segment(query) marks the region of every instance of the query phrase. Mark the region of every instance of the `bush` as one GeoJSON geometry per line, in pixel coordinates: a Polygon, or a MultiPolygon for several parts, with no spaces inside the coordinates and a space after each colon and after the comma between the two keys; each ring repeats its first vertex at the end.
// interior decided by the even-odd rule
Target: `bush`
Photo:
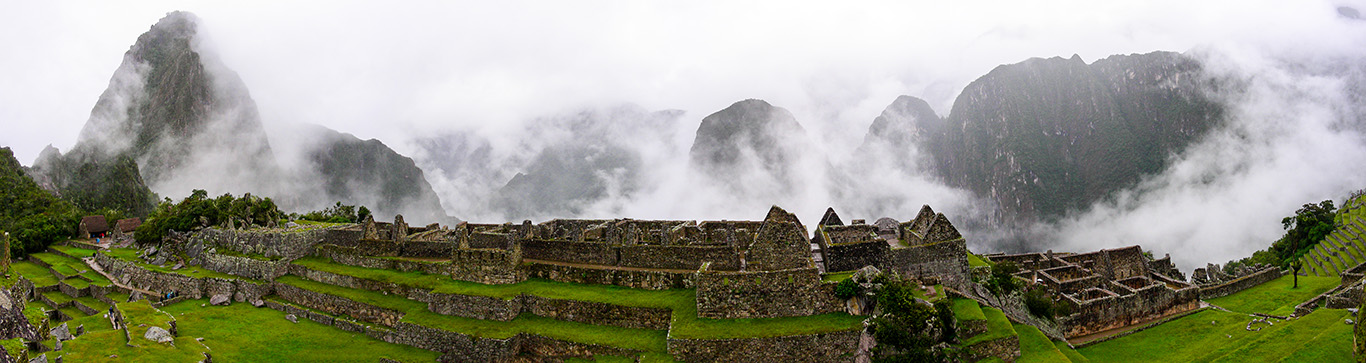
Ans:
{"type": "Polygon", "coordinates": [[[957,337],[953,327],[952,312],[948,304],[942,301],[931,306],[917,302],[914,293],[916,287],[911,283],[898,279],[885,282],[876,295],[882,314],[872,319],[871,330],[878,344],[873,348],[873,362],[939,362],[949,360],[948,352],[932,348],[939,343],[951,342],[957,337]]]}
{"type": "Polygon", "coordinates": [[[338,223],[356,223],[364,220],[371,213],[366,207],[362,206],[357,210],[356,206],[345,205],[340,202],[336,202],[335,206],[319,211],[314,211],[296,216],[296,219],[319,222],[338,223]]]}
{"type": "Polygon", "coordinates": [[[1059,304],[1054,301],[1047,291],[1041,288],[1034,288],[1026,291],[1024,295],[1024,302],[1031,314],[1038,317],[1051,319],[1060,314],[1059,304]]]}
{"type": "Polygon", "coordinates": [[[135,230],[135,240],[146,243],[159,242],[169,230],[173,230],[182,232],[189,231],[201,226],[215,226],[226,225],[231,219],[242,226],[251,225],[266,226],[275,221],[279,221],[284,214],[278,208],[270,198],[259,198],[248,193],[239,198],[226,194],[214,199],[209,199],[205,190],[194,190],[191,195],[178,203],[174,203],[168,198],[159,203],[145,222],[135,230]]]}
{"type": "Polygon", "coordinates": [[[836,285],[835,292],[836,297],[843,299],[849,299],[862,293],[862,286],[851,279],[847,279],[840,282],[836,285]]]}
{"type": "Polygon", "coordinates": [[[1019,271],[1018,266],[1011,262],[1007,261],[996,264],[991,267],[991,275],[985,286],[994,294],[999,295],[1004,295],[1012,293],[1018,290],[1021,285],[1014,279],[1013,274],[1019,271]]]}

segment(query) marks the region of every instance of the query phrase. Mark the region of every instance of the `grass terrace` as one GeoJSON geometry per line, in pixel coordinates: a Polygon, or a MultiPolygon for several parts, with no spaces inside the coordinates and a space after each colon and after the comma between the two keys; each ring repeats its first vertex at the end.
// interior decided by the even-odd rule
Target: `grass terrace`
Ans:
{"type": "Polygon", "coordinates": [[[978,255],[969,253],[968,256],[968,260],[971,267],[989,267],[993,264],[987,260],[978,255]]]}
{"type": "Polygon", "coordinates": [[[1293,361],[1300,362],[1353,362],[1351,344],[1352,326],[1341,323],[1348,315],[1345,310],[1331,309],[1320,309],[1302,318],[1278,322],[1270,326],[1259,324],[1261,331],[1246,331],[1246,324],[1252,318],[1244,314],[1207,309],[1200,312],[1130,335],[1079,349],[1079,353],[1093,361],[1238,362],[1262,361],[1267,362],[1293,361]]]}
{"type": "Polygon", "coordinates": [[[1337,277],[1299,276],[1299,288],[1292,288],[1294,276],[1287,275],[1279,278],[1228,296],[1208,300],[1209,303],[1232,311],[1246,313],[1261,313],[1282,316],[1287,316],[1294,312],[1295,306],[1337,286],[1342,281],[1337,277]]]}
{"type": "Polygon", "coordinates": [[[238,276],[218,272],[207,269],[200,266],[188,265],[181,269],[177,270],[173,270],[169,267],[159,266],[143,262],[137,255],[139,250],[130,248],[115,248],[103,252],[110,256],[118,259],[134,263],[138,266],[151,271],[183,275],[195,278],[204,278],[209,277],[225,279],[237,279],[258,282],[260,281],[238,276]]]}
{"type": "Polygon", "coordinates": [[[292,323],[284,319],[285,313],[270,309],[255,308],[247,304],[199,307],[207,300],[189,300],[161,308],[176,317],[180,336],[204,338],[203,344],[210,348],[215,359],[227,362],[292,362],[315,361],[324,356],[330,361],[349,362],[373,362],[382,357],[404,362],[431,362],[437,359],[437,353],[404,345],[387,343],[360,333],[348,332],[305,319],[292,323]]]}
{"type": "Polygon", "coordinates": [[[297,260],[292,263],[315,270],[433,290],[438,293],[493,297],[508,299],[524,294],[556,299],[595,302],[628,307],[663,308],[673,310],[671,335],[677,338],[712,339],[752,337],[765,337],[821,333],[861,329],[864,317],[840,313],[801,317],[750,319],[705,319],[697,317],[695,291],[685,289],[663,290],[646,290],[607,285],[577,284],[538,279],[530,279],[517,284],[491,285],[455,280],[443,275],[426,274],[419,271],[404,272],[385,269],[375,269],[337,264],[323,258],[311,257],[297,260]]]}
{"type": "Polygon", "coordinates": [[[1017,333],[1008,319],[1001,310],[990,307],[983,307],[982,311],[987,321],[987,331],[967,339],[962,342],[963,346],[968,346],[982,342],[1004,338],[1017,335],[1017,333]]]}
{"type": "Polygon", "coordinates": [[[47,269],[32,262],[26,261],[16,261],[11,264],[11,270],[16,273],[25,277],[39,287],[56,285],[58,282],[57,278],[47,269]]]}
{"type": "Polygon", "coordinates": [[[1067,342],[1063,341],[1054,341],[1054,344],[1057,349],[1073,363],[1086,363],[1090,361],[1088,359],[1076,350],[1069,346],[1067,342]]]}
{"type": "Polygon", "coordinates": [[[978,303],[974,300],[963,298],[954,298],[951,302],[951,307],[954,313],[955,319],[960,321],[969,320],[985,320],[986,317],[978,303]]]}
{"type": "Polygon", "coordinates": [[[79,259],[91,257],[95,254],[96,250],[60,245],[51,245],[49,248],[79,259]]]}
{"type": "Polygon", "coordinates": [[[1071,362],[1068,356],[1064,355],[1054,343],[1038,329],[1035,326],[1014,324],[1013,329],[1018,333],[1019,339],[1019,345],[1021,352],[1021,357],[1015,362],[1020,363],[1046,363],[1057,362],[1062,363],[1071,362]]]}
{"type": "Polygon", "coordinates": [[[66,303],[74,300],[73,298],[60,291],[50,291],[41,294],[50,299],[54,303],[58,305],[63,305],[66,303]]]}
{"type": "Polygon", "coordinates": [[[85,306],[96,310],[97,311],[103,311],[107,312],[110,307],[110,305],[92,296],[83,296],[75,299],[75,301],[85,306]]]}
{"type": "Polygon", "coordinates": [[[138,300],[138,301],[122,303],[117,304],[118,309],[122,312],[125,320],[129,327],[131,336],[135,337],[142,337],[151,326],[158,326],[169,329],[169,325],[172,317],[161,311],[151,306],[151,303],[147,300],[138,300]]]}
{"type": "Polygon", "coordinates": [[[402,321],[422,326],[492,339],[505,339],[524,332],[578,343],[597,344],[627,349],[655,352],[666,352],[666,332],[642,329],[633,329],[577,323],[523,314],[510,321],[483,320],[438,314],[428,310],[426,304],[395,295],[388,295],[372,291],[347,288],[308,280],[293,276],[284,276],[275,281],[310,291],[346,298],[355,301],[405,313],[402,321]]]}
{"type": "Polygon", "coordinates": [[[857,271],[847,271],[843,272],[826,273],[822,275],[822,282],[838,282],[849,279],[857,271]]]}

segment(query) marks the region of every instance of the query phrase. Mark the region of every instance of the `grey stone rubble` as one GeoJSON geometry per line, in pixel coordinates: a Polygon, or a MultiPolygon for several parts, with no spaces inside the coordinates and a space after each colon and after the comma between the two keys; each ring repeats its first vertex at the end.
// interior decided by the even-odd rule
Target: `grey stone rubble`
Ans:
{"type": "Polygon", "coordinates": [[[144,338],[158,343],[166,343],[173,342],[174,338],[170,333],[170,332],[163,328],[158,326],[153,326],[148,329],[144,335],[144,338]]]}
{"type": "Polygon", "coordinates": [[[215,295],[211,297],[209,301],[211,305],[228,305],[231,301],[227,294],[220,294],[219,295],[215,295]]]}
{"type": "Polygon", "coordinates": [[[294,323],[298,323],[298,321],[297,317],[293,314],[287,314],[285,317],[285,319],[289,321],[294,323]]]}

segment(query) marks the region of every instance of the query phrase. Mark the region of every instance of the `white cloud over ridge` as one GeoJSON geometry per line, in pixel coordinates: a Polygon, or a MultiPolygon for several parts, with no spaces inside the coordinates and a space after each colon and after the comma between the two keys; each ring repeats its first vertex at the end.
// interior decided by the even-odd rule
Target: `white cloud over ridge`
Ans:
{"type": "MultiPolygon", "coordinates": [[[[1366,184],[1366,173],[1345,166],[1366,156],[1360,131],[1361,54],[1356,51],[1366,38],[1366,23],[1344,19],[1333,9],[1343,5],[1366,9],[1362,2],[1010,1],[910,3],[861,2],[838,6],[817,2],[700,2],[666,3],[548,2],[164,2],[57,2],[7,4],[0,16],[0,41],[10,49],[0,54],[0,127],[0,145],[11,146],[26,164],[49,142],[67,151],[128,46],[168,10],[196,12],[219,55],[246,83],[272,136],[299,123],[319,124],[366,139],[375,138],[424,164],[414,140],[441,133],[467,132],[488,143],[493,159],[528,159],[544,144],[525,145],[526,124],[539,118],[630,103],[651,110],[677,109],[686,112],[662,134],[673,142],[627,140],[653,167],[642,191],[607,199],[584,213],[601,217],[754,219],[775,202],[813,222],[829,204],[849,218],[910,217],[923,202],[955,213],[977,213],[965,193],[938,184],[924,175],[868,174],[859,186],[907,199],[901,206],[868,207],[869,200],[833,200],[824,179],[783,200],[730,198],[687,172],[686,153],[700,119],[741,99],[759,98],[792,111],[827,158],[804,158],[801,170],[825,170],[830,165],[866,162],[853,153],[874,118],[899,95],[920,96],[944,116],[963,86],[997,66],[1035,57],[1080,55],[1089,62],[1113,54],[1192,50],[1209,64],[1213,74],[1242,81],[1248,92],[1232,95],[1231,123],[1181,155],[1173,155],[1174,166],[1114,200],[1041,230],[1039,246],[1083,250],[1137,243],[1173,254],[1182,268],[1241,256],[1279,236],[1279,218],[1303,203],[1339,197],[1366,184]]],[[[428,177],[451,213],[463,218],[480,210],[459,196],[487,193],[506,179],[439,175],[428,169],[428,177]]],[[[289,141],[272,137],[274,148],[288,148],[289,141]]],[[[517,170],[498,170],[503,178],[517,170]]]]}

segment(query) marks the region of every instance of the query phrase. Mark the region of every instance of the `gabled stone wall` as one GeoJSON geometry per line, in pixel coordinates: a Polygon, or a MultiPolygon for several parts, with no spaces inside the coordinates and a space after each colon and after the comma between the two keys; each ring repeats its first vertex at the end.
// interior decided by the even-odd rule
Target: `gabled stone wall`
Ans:
{"type": "Polygon", "coordinates": [[[834,284],[822,283],[818,270],[813,267],[773,271],[733,272],[698,270],[696,280],[696,301],[699,318],[764,318],[814,315],[844,311],[844,302],[834,296],[834,284]]]}

